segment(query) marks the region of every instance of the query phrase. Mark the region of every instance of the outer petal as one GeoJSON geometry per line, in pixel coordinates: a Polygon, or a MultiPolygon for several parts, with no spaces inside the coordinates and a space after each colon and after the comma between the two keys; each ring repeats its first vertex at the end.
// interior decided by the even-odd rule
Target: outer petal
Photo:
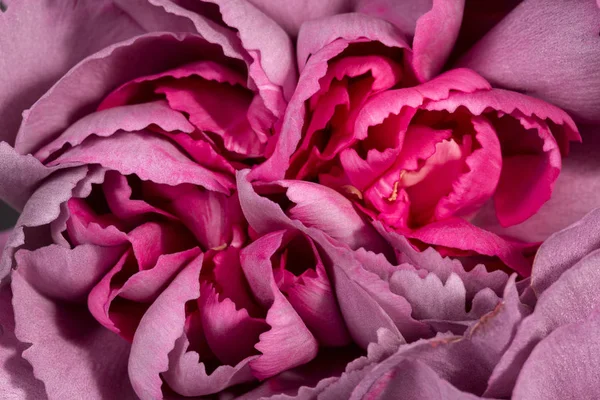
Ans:
{"type": "MultiPolygon", "coordinates": [[[[0,88],[0,137],[12,144],[21,120],[21,112],[30,106],[57,80],[73,65],[88,55],[116,42],[144,33],[145,29],[128,13],[123,11],[115,2],[106,0],[98,1],[90,0],[78,2],[30,1],[7,1],[7,12],[2,14],[2,23],[0,27],[0,47],[5,55],[0,61],[0,69],[4,73],[0,88]]],[[[132,12],[139,12],[134,5],[132,12]]]]}
{"type": "Polygon", "coordinates": [[[490,380],[486,395],[500,397],[510,395],[516,381],[519,372],[534,348],[538,344],[554,330],[565,324],[579,322],[586,319],[600,300],[600,293],[597,289],[600,279],[600,274],[597,267],[600,259],[600,251],[596,250],[584,258],[569,270],[563,273],[559,280],[549,288],[540,296],[533,313],[522,322],[512,342],[496,366],[490,380]]]}
{"type": "Polygon", "coordinates": [[[9,286],[4,286],[0,291],[0,366],[0,386],[3,390],[3,396],[8,399],[47,399],[46,393],[43,383],[38,380],[34,377],[32,367],[21,355],[22,351],[28,347],[25,344],[18,341],[14,333],[15,328],[14,313],[11,302],[12,298],[12,294],[9,286]]]}
{"type": "Polygon", "coordinates": [[[143,130],[153,123],[165,131],[178,131],[190,133],[195,129],[182,114],[173,110],[163,101],[157,101],[136,105],[118,107],[93,113],[86,116],[72,125],[56,139],[38,151],[34,156],[43,161],[54,152],[60,150],[64,145],[77,146],[92,134],[101,137],[107,137],[119,131],[125,131],[130,132],[143,130]]]}
{"type": "Polygon", "coordinates": [[[124,175],[135,174],[141,179],[163,184],[176,185],[183,183],[192,183],[218,192],[227,193],[232,184],[226,176],[216,172],[212,172],[194,162],[183,154],[171,143],[167,139],[154,135],[149,132],[119,132],[107,138],[92,137],[55,159],[50,165],[73,164],[99,164],[107,168],[116,170],[124,175]]]}
{"type": "Polygon", "coordinates": [[[213,47],[208,45],[205,40],[195,35],[187,34],[153,33],[140,36],[108,47],[82,61],[64,76],[41,98],[31,108],[26,115],[20,128],[15,144],[16,150],[22,154],[34,152],[53,139],[75,122],[95,109],[103,97],[116,87],[134,78],[170,69],[197,59],[202,50],[215,52],[213,47]],[[157,51],[163,57],[156,57],[157,51]]]}
{"type": "Polygon", "coordinates": [[[474,69],[491,81],[494,85],[524,92],[533,96],[544,99],[566,110],[579,120],[596,122],[600,121],[600,73],[597,67],[600,63],[600,51],[598,29],[599,7],[592,1],[574,1],[563,0],[548,2],[541,0],[525,0],[497,25],[460,60],[458,64],[474,69]]]}
{"type": "Polygon", "coordinates": [[[392,398],[402,393],[402,399],[411,400],[427,400],[434,399],[457,400],[476,400],[481,398],[470,393],[460,391],[455,387],[438,376],[434,370],[425,364],[417,360],[401,360],[392,370],[382,373],[375,368],[372,374],[379,377],[370,385],[363,385],[362,381],[352,393],[351,400],[357,400],[366,398],[376,400],[382,400],[392,398]]]}
{"type": "Polygon", "coordinates": [[[516,400],[550,399],[569,398],[579,399],[600,397],[600,373],[598,369],[600,365],[600,343],[597,339],[597,333],[600,329],[600,314],[596,313],[589,320],[582,323],[570,324],[557,329],[535,347],[519,375],[512,398],[516,400]]]}
{"type": "Polygon", "coordinates": [[[248,0],[263,12],[274,20],[285,29],[287,33],[293,37],[298,35],[298,31],[303,23],[310,20],[342,13],[350,10],[351,2],[348,0],[334,0],[325,2],[317,0],[309,0],[297,1],[286,3],[276,0],[248,0]]]}
{"type": "Polygon", "coordinates": [[[40,294],[30,285],[19,271],[13,274],[12,285],[17,337],[20,341],[33,344],[22,355],[33,365],[34,375],[44,383],[49,398],[79,398],[83,392],[87,398],[100,400],[110,398],[136,399],[127,375],[127,361],[129,350],[126,342],[94,321],[84,307],[72,306],[56,303],[40,294]]]}
{"type": "Polygon", "coordinates": [[[47,243],[43,241],[48,239],[42,239],[47,233],[38,236],[32,235],[28,238],[25,233],[25,228],[39,227],[51,224],[55,220],[59,217],[61,205],[71,198],[73,190],[75,189],[79,182],[85,178],[87,171],[86,167],[78,168],[65,171],[60,171],[51,177],[33,193],[26,205],[17,223],[5,245],[0,264],[0,279],[3,279],[9,272],[13,264],[12,256],[17,249],[25,244],[30,245],[35,248],[47,243]]]}

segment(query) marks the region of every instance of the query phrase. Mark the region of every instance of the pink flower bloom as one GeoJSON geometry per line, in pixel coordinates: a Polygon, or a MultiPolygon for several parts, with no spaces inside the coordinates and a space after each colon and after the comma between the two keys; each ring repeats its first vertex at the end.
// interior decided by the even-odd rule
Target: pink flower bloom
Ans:
{"type": "MultiPolygon", "coordinates": [[[[301,71],[298,89],[291,101],[281,129],[287,140],[280,140],[272,160],[282,160],[293,151],[286,177],[317,181],[347,195],[364,212],[393,230],[413,239],[415,244],[435,245],[451,256],[477,254],[497,258],[526,277],[530,272],[530,263],[523,254],[531,245],[499,236],[477,226],[478,215],[487,203],[493,202],[495,217],[503,227],[519,224],[534,215],[549,198],[561,168],[561,157],[567,154],[569,141],[580,139],[576,126],[566,113],[545,102],[513,92],[491,88],[488,82],[472,71],[464,69],[451,70],[425,83],[417,84],[421,71],[405,44],[393,36],[394,30],[381,21],[374,21],[358,14],[333,17],[304,25],[299,37],[299,56],[302,63],[305,59],[304,52],[312,54],[301,71]],[[362,38],[347,30],[358,25],[360,20],[368,29],[362,38]]],[[[260,167],[255,176],[260,178],[260,167]]]]}

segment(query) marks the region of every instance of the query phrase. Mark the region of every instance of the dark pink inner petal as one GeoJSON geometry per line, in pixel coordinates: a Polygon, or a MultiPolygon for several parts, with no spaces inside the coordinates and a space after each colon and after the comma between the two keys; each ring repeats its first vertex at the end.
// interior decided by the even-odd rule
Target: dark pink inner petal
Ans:
{"type": "Polygon", "coordinates": [[[221,363],[228,365],[235,365],[247,357],[258,353],[254,346],[259,340],[259,335],[270,328],[264,320],[250,317],[244,308],[238,309],[233,301],[227,298],[219,300],[217,292],[212,285],[203,283],[200,288],[200,297],[198,301],[198,306],[201,317],[203,331],[208,345],[221,363]]]}

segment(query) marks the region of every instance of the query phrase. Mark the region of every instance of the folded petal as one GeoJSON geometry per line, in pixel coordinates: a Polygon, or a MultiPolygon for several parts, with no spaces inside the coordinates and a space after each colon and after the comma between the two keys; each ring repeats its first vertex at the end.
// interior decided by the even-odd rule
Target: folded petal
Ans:
{"type": "Polygon", "coordinates": [[[318,349],[317,342],[293,307],[276,286],[273,275],[273,267],[270,260],[271,256],[281,247],[285,230],[266,235],[246,247],[240,254],[240,260],[250,288],[261,305],[267,308],[266,323],[272,328],[261,334],[255,348],[263,354],[256,359],[249,362],[255,376],[259,379],[264,379],[275,375],[288,369],[308,362],[315,357],[318,349]]]}
{"type": "Polygon", "coordinates": [[[459,65],[469,67],[480,73],[496,86],[519,91],[543,99],[564,109],[580,121],[600,122],[600,77],[597,66],[600,62],[600,49],[598,45],[598,26],[597,21],[600,16],[600,8],[592,1],[571,2],[565,0],[548,3],[542,0],[526,0],[519,5],[489,32],[459,61],[459,65]]]}
{"type": "Polygon", "coordinates": [[[33,288],[40,293],[56,300],[79,301],[85,299],[88,293],[104,274],[113,266],[124,251],[123,247],[103,247],[92,245],[83,245],[70,249],[55,244],[32,251],[26,250],[19,250],[15,255],[17,265],[21,273],[33,288]]]}
{"type": "Polygon", "coordinates": [[[212,190],[226,193],[232,185],[228,178],[218,173],[210,171],[194,162],[183,154],[172,144],[167,140],[146,131],[136,133],[124,132],[116,133],[106,138],[91,137],[80,145],[71,149],[49,164],[56,165],[71,163],[76,164],[99,164],[107,168],[117,170],[123,175],[134,174],[143,180],[149,180],[156,183],[175,185],[182,183],[192,183],[212,190]]]}
{"type": "Polygon", "coordinates": [[[166,372],[169,368],[169,354],[184,331],[185,319],[185,305],[186,301],[198,298],[200,292],[199,277],[204,255],[200,254],[188,264],[150,307],[142,319],[133,339],[128,367],[130,381],[137,395],[144,399],[163,398],[161,387],[162,383],[159,373],[166,372]],[[155,332],[162,332],[157,336],[155,332]]]}
{"type": "Polygon", "coordinates": [[[36,152],[35,157],[43,161],[53,153],[59,150],[65,145],[76,146],[80,144],[89,136],[107,137],[119,131],[133,132],[143,130],[153,123],[165,131],[178,131],[190,133],[195,129],[182,114],[171,109],[162,101],[147,103],[118,107],[89,114],[73,124],[55,140],[36,152]]]}
{"type": "Polygon", "coordinates": [[[575,398],[597,398],[600,394],[600,377],[596,368],[600,363],[600,346],[595,337],[600,327],[600,314],[595,313],[590,319],[584,322],[571,324],[558,328],[536,346],[532,352],[520,373],[513,394],[513,399],[575,398]]]}
{"type": "Polygon", "coordinates": [[[87,56],[114,43],[145,33],[146,29],[138,24],[132,16],[142,11],[134,4],[130,12],[126,12],[113,2],[104,1],[83,1],[74,5],[66,3],[59,4],[52,1],[36,2],[25,1],[9,2],[6,12],[2,14],[3,23],[0,29],[0,47],[11,56],[2,57],[0,68],[6,74],[0,86],[0,115],[2,138],[12,145],[21,120],[21,113],[30,106],[63,75],[74,65],[87,56]]]}
{"type": "Polygon", "coordinates": [[[464,283],[468,299],[472,299],[477,293],[487,288],[493,290],[496,294],[501,295],[509,277],[504,271],[498,270],[488,272],[483,264],[479,264],[474,268],[469,270],[465,269],[459,260],[444,257],[432,247],[428,248],[421,252],[415,249],[406,238],[394,232],[387,232],[380,222],[375,222],[374,226],[390,243],[394,247],[398,253],[399,262],[406,262],[410,263],[418,269],[423,269],[433,273],[442,280],[446,281],[452,274],[456,274],[464,283]]]}
{"type": "Polygon", "coordinates": [[[21,356],[22,351],[28,347],[23,343],[18,341],[14,333],[15,326],[14,313],[12,303],[12,293],[9,286],[3,286],[0,290],[0,364],[2,367],[0,370],[0,385],[3,389],[4,395],[10,399],[47,399],[47,395],[43,383],[35,378],[31,365],[21,356]]]}
{"type": "Polygon", "coordinates": [[[600,276],[597,266],[600,259],[600,252],[596,250],[580,260],[577,264],[562,274],[560,278],[540,295],[534,312],[521,323],[512,342],[495,367],[486,391],[486,396],[499,397],[509,396],[515,384],[519,373],[535,346],[556,329],[565,324],[583,321],[591,314],[600,297],[597,288],[600,276]]]}
{"type": "Polygon", "coordinates": [[[43,97],[34,104],[25,116],[15,143],[15,148],[20,154],[33,153],[54,139],[77,121],[95,109],[105,95],[118,86],[136,77],[170,69],[177,65],[185,64],[197,58],[199,49],[211,48],[205,41],[196,35],[182,33],[174,34],[162,32],[145,34],[105,48],[82,61],[56,83],[43,97]],[[160,52],[164,57],[155,57],[156,52],[160,52]]]}
{"type": "Polygon", "coordinates": [[[128,343],[93,320],[84,306],[68,306],[53,301],[38,293],[18,271],[13,276],[12,285],[16,327],[15,334],[20,341],[33,344],[23,352],[23,357],[31,363],[35,376],[43,382],[49,398],[79,398],[83,392],[91,399],[113,398],[136,399],[127,375],[128,343]]]}
{"type": "Polygon", "coordinates": [[[32,235],[27,237],[25,229],[34,233],[31,228],[48,225],[58,218],[61,212],[60,207],[71,198],[73,189],[86,177],[87,167],[81,167],[57,172],[42,184],[31,196],[25,206],[10,236],[5,245],[0,265],[0,279],[4,279],[13,265],[13,254],[20,247],[27,244],[35,248],[48,244],[42,235],[32,235]]]}

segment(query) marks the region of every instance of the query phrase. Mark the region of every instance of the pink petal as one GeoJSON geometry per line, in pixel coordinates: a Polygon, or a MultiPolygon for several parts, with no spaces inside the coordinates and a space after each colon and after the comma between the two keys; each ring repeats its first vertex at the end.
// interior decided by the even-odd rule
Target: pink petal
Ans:
{"type": "Polygon", "coordinates": [[[542,0],[530,0],[522,3],[503,19],[460,60],[459,64],[476,70],[497,86],[520,91],[535,97],[543,99],[562,108],[581,121],[600,122],[600,86],[598,82],[597,66],[600,62],[600,51],[598,47],[598,26],[597,21],[600,16],[600,9],[591,1],[575,3],[567,1],[557,1],[550,4],[542,0]]]}
{"type": "MultiPolygon", "coordinates": [[[[87,171],[87,167],[82,167],[59,172],[54,175],[38,187],[26,203],[17,223],[5,245],[0,265],[0,279],[4,279],[9,273],[13,264],[13,255],[18,248],[25,245],[31,246],[33,248],[40,247],[48,243],[35,243],[40,242],[40,238],[34,235],[27,237],[25,228],[41,227],[50,224],[60,216],[60,207],[72,196],[72,192],[79,182],[85,178],[87,171]]],[[[23,164],[18,163],[14,166],[18,167],[23,164]]]]}
{"type": "Polygon", "coordinates": [[[209,171],[195,163],[184,155],[174,146],[163,138],[144,132],[137,133],[119,132],[107,138],[91,137],[80,145],[71,149],[49,164],[56,165],[70,163],[99,164],[107,168],[116,170],[125,175],[130,174],[135,174],[141,179],[163,184],[176,185],[182,183],[193,183],[216,191],[225,192],[232,185],[225,176],[209,171]],[[131,156],[136,153],[136,157],[131,156]]]}
{"type": "Polygon", "coordinates": [[[281,294],[274,281],[270,258],[281,246],[284,232],[280,231],[265,236],[246,247],[240,254],[241,263],[249,285],[256,298],[264,307],[268,307],[266,323],[272,328],[260,335],[260,341],[254,347],[262,353],[257,359],[250,361],[250,365],[255,376],[259,379],[264,379],[275,375],[290,368],[306,363],[315,357],[318,349],[318,344],[288,300],[281,294]]]}
{"type": "Polygon", "coordinates": [[[175,187],[163,185],[149,185],[150,190],[168,201],[168,209],[181,220],[194,235],[196,239],[206,250],[232,244],[240,246],[244,239],[245,222],[241,210],[237,194],[229,196],[190,185],[175,187]]]}
{"type": "Polygon", "coordinates": [[[27,348],[25,344],[18,341],[14,333],[15,327],[14,313],[12,303],[12,293],[9,286],[3,286],[0,292],[0,326],[2,331],[0,335],[0,363],[3,367],[0,371],[0,385],[3,389],[4,396],[11,399],[24,399],[29,398],[42,399],[46,399],[47,395],[43,383],[38,380],[34,377],[32,367],[21,355],[23,350],[27,348]]]}
{"type": "Polygon", "coordinates": [[[264,163],[253,169],[251,179],[267,181],[282,179],[289,164],[290,158],[301,139],[304,120],[297,116],[306,114],[305,102],[320,89],[319,79],[326,74],[328,67],[328,61],[342,52],[350,44],[344,41],[336,41],[312,56],[305,67],[306,71],[301,74],[297,87],[284,115],[280,132],[271,156],[264,163]]]}
{"type": "Polygon", "coordinates": [[[453,47],[458,35],[462,20],[464,4],[465,0],[433,0],[433,4],[431,10],[424,14],[417,20],[413,43],[413,64],[418,77],[423,81],[431,79],[441,71],[453,47]]]}
{"type": "Polygon", "coordinates": [[[70,249],[55,245],[51,245],[33,251],[25,250],[19,250],[15,255],[16,263],[22,270],[22,275],[37,292],[53,299],[72,301],[80,301],[86,298],[90,291],[107,271],[113,267],[124,251],[124,247],[103,247],[91,245],[83,245],[70,249]]]}
{"type": "MultiPolygon", "coordinates": [[[[476,132],[475,139],[481,147],[476,150],[466,158],[465,162],[468,167],[469,171],[460,176],[452,185],[452,190],[449,195],[442,198],[436,207],[435,215],[438,220],[450,215],[467,215],[479,209],[487,200],[491,198],[498,185],[498,181],[501,177],[501,170],[503,174],[507,165],[502,158],[500,143],[491,124],[481,117],[473,117],[471,121],[476,132]]],[[[518,196],[513,192],[513,198],[518,196]]]]}
{"type": "Polygon", "coordinates": [[[168,371],[161,373],[162,376],[171,388],[176,392],[184,396],[203,396],[220,392],[225,389],[241,383],[250,382],[254,380],[248,363],[257,356],[247,358],[235,366],[221,365],[209,375],[206,371],[206,365],[199,360],[198,352],[188,351],[189,345],[189,341],[184,333],[180,338],[175,341],[175,346],[169,353],[168,371]]]}
{"type": "Polygon", "coordinates": [[[0,129],[3,141],[13,144],[21,119],[22,112],[28,108],[74,65],[87,56],[114,43],[136,36],[145,32],[130,16],[142,11],[134,5],[131,14],[125,12],[117,5],[107,1],[84,1],[75,6],[63,3],[59,4],[51,1],[37,2],[22,1],[10,3],[3,14],[3,22],[0,31],[0,47],[7,52],[0,62],[0,68],[6,74],[0,86],[0,129]],[[44,62],[40,64],[39,59],[43,58],[44,62]]]}
{"type": "Polygon", "coordinates": [[[242,44],[254,61],[250,68],[250,76],[254,75],[252,70],[261,68],[268,79],[262,82],[257,76],[253,76],[260,91],[266,85],[276,85],[283,89],[284,96],[289,99],[293,91],[296,78],[294,66],[292,42],[281,27],[248,2],[243,2],[239,0],[211,0],[210,2],[217,4],[224,22],[229,26],[237,30],[242,44]]]}
{"type": "Polygon", "coordinates": [[[132,189],[128,182],[126,177],[114,171],[108,171],[103,182],[103,191],[108,205],[111,211],[117,218],[129,221],[137,221],[142,218],[147,218],[148,214],[155,214],[163,216],[169,219],[174,219],[175,217],[164,211],[149,204],[143,200],[136,199],[132,199],[132,189]]]}
{"type": "Polygon", "coordinates": [[[588,321],[567,325],[557,329],[535,347],[520,373],[513,394],[513,399],[577,398],[594,398],[600,396],[600,379],[593,366],[600,365],[600,348],[595,336],[600,328],[600,321],[599,314],[595,313],[588,321]]]}
{"type": "Polygon", "coordinates": [[[293,37],[297,36],[299,30],[302,24],[307,21],[327,16],[338,14],[349,11],[351,3],[347,0],[336,0],[324,2],[311,0],[284,4],[276,0],[250,0],[250,2],[267,15],[277,22],[280,26],[284,28],[289,35],[293,37]]]}
{"type": "Polygon", "coordinates": [[[211,350],[222,364],[234,365],[256,353],[254,347],[259,341],[259,335],[270,328],[263,320],[250,317],[246,309],[236,309],[236,304],[227,297],[219,301],[217,293],[212,285],[205,284],[200,287],[201,295],[198,301],[198,305],[201,316],[204,335],[211,350]]]}
{"type": "Polygon", "coordinates": [[[38,151],[35,155],[38,159],[44,161],[53,153],[59,150],[65,145],[78,146],[88,137],[94,135],[101,137],[107,137],[120,130],[130,132],[143,130],[152,124],[156,124],[162,129],[168,131],[175,131],[192,132],[193,128],[183,115],[170,109],[165,102],[153,102],[130,106],[123,106],[90,114],[73,124],[55,140],[38,151]]]}
{"type": "Polygon", "coordinates": [[[246,82],[243,75],[238,71],[214,61],[204,60],[190,63],[162,72],[136,78],[122,85],[104,98],[98,109],[102,110],[139,102],[145,100],[145,97],[151,97],[152,89],[171,78],[177,80],[192,81],[184,78],[199,77],[208,81],[214,81],[220,83],[227,83],[232,86],[237,85],[245,87],[246,82]]]}
{"type": "MultiPolygon", "coordinates": [[[[163,32],[142,35],[108,47],[82,61],[63,77],[39,100],[31,107],[24,119],[15,143],[15,148],[22,154],[36,151],[56,137],[74,123],[89,113],[109,91],[115,87],[136,77],[166,70],[193,60],[201,50],[209,47],[205,41],[197,36],[183,33],[173,34],[163,32]],[[155,57],[157,51],[163,57],[155,57]]],[[[180,29],[185,29],[185,22],[180,29]]]]}
{"type": "Polygon", "coordinates": [[[299,31],[297,47],[297,58],[300,69],[302,73],[310,55],[313,55],[326,46],[338,39],[343,39],[349,42],[353,42],[362,40],[377,41],[388,47],[405,49],[409,48],[402,35],[395,27],[386,21],[363,14],[357,13],[350,13],[346,14],[341,14],[305,22],[299,31]]]}
{"type": "Polygon", "coordinates": [[[16,327],[15,334],[20,341],[33,344],[23,352],[23,357],[31,363],[35,376],[43,382],[49,398],[79,398],[83,392],[90,398],[113,398],[134,399],[135,395],[127,376],[127,361],[129,353],[129,345],[123,340],[95,322],[84,308],[77,306],[67,307],[63,304],[56,303],[35,291],[22,275],[19,271],[13,275],[12,285],[16,327]]]}
{"type": "Polygon", "coordinates": [[[387,247],[380,237],[368,223],[357,212],[350,201],[335,191],[324,186],[309,182],[295,181],[281,181],[280,185],[287,188],[286,195],[295,205],[288,211],[290,217],[303,223],[303,225],[321,230],[333,238],[355,249],[362,247],[377,252],[387,252],[387,247]]]}
{"type": "Polygon", "coordinates": [[[183,334],[185,318],[185,302],[199,297],[199,276],[204,255],[200,254],[185,267],[150,307],[144,315],[136,331],[131,348],[128,369],[130,381],[137,395],[143,398],[159,398],[163,396],[161,388],[162,384],[160,373],[165,372],[169,369],[169,353],[174,347],[177,340],[183,334]],[[155,334],[161,332],[160,336],[155,334]]]}
{"type": "Polygon", "coordinates": [[[188,264],[191,260],[199,255],[200,251],[198,247],[172,254],[162,254],[157,260],[153,268],[137,272],[124,283],[117,293],[120,297],[137,302],[142,302],[149,303],[155,300],[170,282],[172,278],[176,276],[180,270],[188,264]]]}
{"type": "Polygon", "coordinates": [[[407,236],[431,245],[442,246],[449,248],[475,252],[483,255],[499,257],[504,263],[524,277],[530,276],[531,270],[530,265],[521,252],[521,249],[513,244],[490,232],[483,230],[472,225],[467,221],[457,218],[452,218],[444,221],[433,222],[407,234],[407,236]]]}
{"type": "MultiPolygon", "coordinates": [[[[342,346],[350,343],[350,337],[345,325],[330,282],[323,264],[314,243],[308,239],[304,239],[310,241],[311,249],[317,261],[316,266],[306,266],[309,268],[300,275],[298,280],[291,284],[280,288],[287,296],[289,302],[322,346],[342,346]]],[[[292,242],[288,246],[292,246],[296,243],[292,242]]]]}

